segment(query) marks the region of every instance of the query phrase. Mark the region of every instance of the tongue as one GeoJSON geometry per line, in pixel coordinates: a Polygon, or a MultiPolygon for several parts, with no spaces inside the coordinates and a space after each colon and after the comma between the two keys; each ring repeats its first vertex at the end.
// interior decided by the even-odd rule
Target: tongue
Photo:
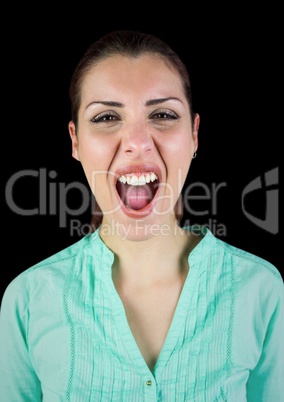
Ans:
{"type": "Polygon", "coordinates": [[[125,204],[134,210],[139,210],[143,208],[149,203],[149,199],[151,199],[149,192],[149,189],[147,192],[147,186],[145,185],[143,186],[128,186],[128,191],[126,191],[125,198],[125,204]]]}

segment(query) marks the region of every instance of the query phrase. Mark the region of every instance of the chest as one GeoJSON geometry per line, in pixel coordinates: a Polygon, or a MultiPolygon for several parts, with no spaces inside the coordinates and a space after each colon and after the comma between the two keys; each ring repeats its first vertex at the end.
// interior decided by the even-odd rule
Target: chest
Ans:
{"type": "Polygon", "coordinates": [[[120,291],[119,294],[123,304],[130,329],[140,351],[146,363],[152,371],[161,351],[170,328],[182,289],[182,282],[163,286],[156,286],[145,289],[125,289],[120,291]]]}
{"type": "MultiPolygon", "coordinates": [[[[248,326],[239,327],[238,337],[233,327],[232,317],[239,323],[243,317],[237,316],[240,309],[236,306],[244,299],[238,298],[233,301],[229,287],[224,292],[224,281],[221,293],[208,294],[208,286],[191,278],[182,289],[178,286],[149,288],[146,292],[136,290],[121,292],[120,299],[111,285],[108,289],[103,282],[100,286],[105,291],[83,292],[79,282],[74,281],[65,298],[55,303],[40,303],[36,299],[30,309],[29,334],[28,338],[30,353],[33,364],[43,386],[55,395],[64,395],[72,389],[72,398],[77,401],[133,401],[133,395],[139,395],[139,401],[157,401],[156,394],[164,393],[166,401],[180,400],[180,395],[189,400],[204,400],[213,401],[228,377],[226,370],[231,361],[230,356],[238,357],[236,385],[234,385],[234,367],[232,367],[230,376],[233,383],[230,387],[240,402],[240,388],[245,389],[248,370],[248,359],[255,347],[253,335],[247,340],[248,326]],[[146,384],[149,379],[153,382],[151,387],[146,384]],[[145,361],[154,374],[149,373],[145,361]],[[235,306],[233,315],[231,306],[235,306]],[[235,352],[241,349],[243,354],[235,352]]],[[[57,401],[56,397],[45,400],[57,401]]],[[[230,401],[236,400],[230,395],[230,401]]]]}

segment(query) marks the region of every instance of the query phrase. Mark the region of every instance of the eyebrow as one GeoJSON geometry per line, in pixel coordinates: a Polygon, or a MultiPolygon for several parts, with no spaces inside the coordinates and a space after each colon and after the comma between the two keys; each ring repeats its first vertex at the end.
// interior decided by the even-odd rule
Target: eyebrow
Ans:
{"type": "Polygon", "coordinates": [[[181,99],[180,99],[176,97],[169,97],[165,98],[160,98],[156,99],[148,100],[145,105],[147,106],[151,106],[166,102],[170,100],[176,100],[182,103],[181,99]]]}
{"type": "MultiPolygon", "coordinates": [[[[170,100],[176,100],[182,103],[183,103],[180,98],[174,97],[168,97],[166,98],[161,98],[153,99],[146,101],[145,106],[151,106],[166,102],[170,100]]],[[[88,104],[86,108],[94,104],[102,104],[106,106],[115,107],[125,107],[125,105],[123,103],[114,101],[94,101],[89,104],[88,104]]]]}
{"type": "Polygon", "coordinates": [[[117,107],[124,107],[125,105],[119,102],[113,101],[94,101],[89,104],[88,104],[86,108],[87,108],[94,104],[102,104],[106,106],[117,107]]]}

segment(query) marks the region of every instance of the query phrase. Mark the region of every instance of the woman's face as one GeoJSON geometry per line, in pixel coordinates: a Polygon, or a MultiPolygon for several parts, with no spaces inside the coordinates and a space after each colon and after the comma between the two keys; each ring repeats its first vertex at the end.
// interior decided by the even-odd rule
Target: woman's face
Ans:
{"type": "Polygon", "coordinates": [[[186,178],[192,157],[197,148],[198,142],[197,138],[199,121],[199,116],[196,116],[193,129],[188,105],[179,75],[171,69],[159,58],[147,53],[137,58],[130,58],[118,55],[107,58],[95,65],[85,77],[81,89],[81,102],[76,130],[72,121],[69,125],[69,131],[71,136],[73,156],[80,161],[92,191],[103,213],[103,223],[119,231],[120,235],[132,232],[132,236],[139,238],[143,228],[156,228],[175,222],[174,208],[186,178]]]}

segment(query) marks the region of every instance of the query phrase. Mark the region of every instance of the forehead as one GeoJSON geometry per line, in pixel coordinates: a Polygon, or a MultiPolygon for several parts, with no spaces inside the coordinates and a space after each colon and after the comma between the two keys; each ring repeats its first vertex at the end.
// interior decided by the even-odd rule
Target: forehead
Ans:
{"type": "Polygon", "coordinates": [[[177,71],[170,67],[161,57],[150,54],[144,54],[138,57],[130,57],[119,55],[112,56],[102,60],[91,68],[86,75],[82,83],[82,98],[88,101],[88,98],[95,95],[108,97],[112,95],[115,96],[127,96],[127,94],[145,94],[145,96],[183,96],[183,90],[182,81],[177,71]]]}

